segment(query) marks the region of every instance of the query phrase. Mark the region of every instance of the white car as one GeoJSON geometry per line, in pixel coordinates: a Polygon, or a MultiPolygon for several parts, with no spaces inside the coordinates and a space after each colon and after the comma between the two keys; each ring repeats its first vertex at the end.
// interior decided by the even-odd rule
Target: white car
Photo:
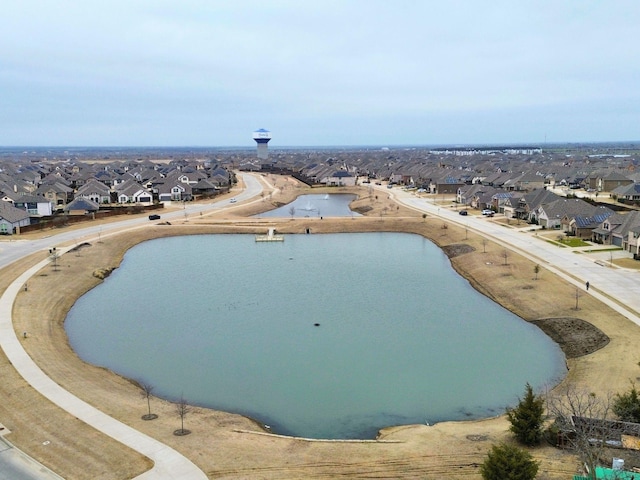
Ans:
{"type": "Polygon", "coordinates": [[[236,203],[237,201],[237,199],[233,198],[231,200],[230,198],[230,203],[236,203]]]}
{"type": "Polygon", "coordinates": [[[486,209],[482,210],[482,215],[489,216],[493,216],[495,212],[493,210],[489,209],[486,209]]]}

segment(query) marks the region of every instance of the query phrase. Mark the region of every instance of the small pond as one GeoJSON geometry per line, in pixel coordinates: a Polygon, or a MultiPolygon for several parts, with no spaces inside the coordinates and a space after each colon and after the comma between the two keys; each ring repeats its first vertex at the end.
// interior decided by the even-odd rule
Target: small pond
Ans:
{"type": "Polygon", "coordinates": [[[353,217],[361,215],[349,209],[349,204],[358,197],[352,194],[309,194],[299,196],[296,200],[286,205],[273,210],[256,215],[256,217],[265,218],[283,217],[300,218],[313,217],[317,218],[324,217],[353,217]]]}

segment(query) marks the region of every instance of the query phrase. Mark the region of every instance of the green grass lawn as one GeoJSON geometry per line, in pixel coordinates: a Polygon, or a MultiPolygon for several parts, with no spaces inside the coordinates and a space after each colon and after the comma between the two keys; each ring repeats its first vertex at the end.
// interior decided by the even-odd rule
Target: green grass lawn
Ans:
{"type": "Polygon", "coordinates": [[[571,247],[582,247],[592,245],[578,238],[572,237],[566,237],[558,242],[566,246],[571,247]]]}

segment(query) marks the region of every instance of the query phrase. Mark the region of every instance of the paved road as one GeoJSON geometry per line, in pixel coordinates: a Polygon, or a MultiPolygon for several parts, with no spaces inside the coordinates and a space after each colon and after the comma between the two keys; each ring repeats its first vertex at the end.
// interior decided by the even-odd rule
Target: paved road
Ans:
{"type": "MultiPolygon", "coordinates": [[[[125,229],[140,228],[146,226],[151,223],[146,216],[126,220],[89,226],[76,230],[65,231],[51,235],[45,238],[29,240],[15,239],[6,236],[4,241],[0,242],[0,269],[17,260],[37,251],[46,250],[54,246],[70,242],[79,243],[88,239],[104,235],[125,229]]],[[[262,191],[262,185],[257,177],[250,175],[242,175],[245,188],[234,197],[238,203],[232,203],[229,199],[203,204],[184,204],[182,209],[171,211],[160,211],[161,221],[180,219],[197,215],[233,208],[243,202],[259,196],[262,191]]]]}
{"type": "MultiPolygon", "coordinates": [[[[164,444],[112,418],[66,391],[44,374],[23,348],[13,329],[12,310],[15,297],[29,278],[50,262],[46,259],[25,272],[10,285],[0,299],[0,346],[12,364],[28,383],[51,401],[81,420],[153,460],[154,467],[136,478],[140,480],[206,480],[207,476],[188,459],[164,444]]],[[[47,250],[55,246],[62,255],[72,247],[60,246],[70,242],[78,243],[105,236],[124,229],[144,228],[151,222],[145,217],[88,227],[73,231],[64,232],[37,240],[11,240],[0,243],[0,269],[28,255],[41,250],[47,250]]],[[[60,478],[3,441],[0,445],[0,480],[51,480],[60,478]]],[[[170,212],[162,212],[162,221],[203,214],[225,208],[233,208],[237,204],[228,200],[204,204],[185,204],[181,210],[170,212]]],[[[262,184],[255,176],[243,175],[245,187],[235,198],[238,203],[258,196],[262,191],[262,184]]]]}
{"type": "Polygon", "coordinates": [[[489,237],[493,240],[512,249],[538,263],[543,267],[563,277],[587,294],[585,286],[587,281],[591,284],[588,293],[606,303],[640,326],[640,272],[626,269],[611,267],[601,260],[601,255],[579,254],[575,249],[558,247],[540,238],[525,225],[519,229],[510,228],[499,224],[486,217],[473,215],[461,216],[458,211],[436,205],[431,199],[421,198],[410,192],[396,188],[389,189],[377,187],[405,205],[428,214],[441,217],[489,237]],[[615,300],[613,303],[607,296],[615,300]]]}
{"type": "Polygon", "coordinates": [[[0,436],[0,480],[62,480],[60,477],[35,461],[13,446],[0,436]]]}
{"type": "MultiPolygon", "coordinates": [[[[486,218],[474,216],[466,217],[399,189],[380,189],[409,207],[444,218],[490,237],[497,242],[514,249],[575,284],[577,288],[583,288],[587,279],[593,287],[587,292],[610,304],[624,315],[640,325],[636,312],[640,312],[640,273],[603,266],[595,262],[592,256],[574,254],[572,249],[555,247],[548,243],[536,238],[534,234],[500,226],[486,218]],[[612,302],[602,294],[609,295],[620,303],[612,302]]],[[[207,478],[199,469],[192,470],[189,461],[168,447],[132,429],[97,410],[62,389],[48,378],[30,359],[14,334],[11,319],[11,311],[15,295],[30,276],[49,262],[45,260],[18,278],[0,299],[0,344],[20,373],[41,392],[65,409],[101,430],[153,459],[156,463],[153,469],[140,476],[139,480],[162,479],[190,479],[207,478]]],[[[150,223],[147,218],[137,218],[58,234],[39,240],[0,242],[0,268],[36,251],[43,250],[70,242],[79,243],[88,239],[107,235],[125,228],[142,228],[150,223]]],[[[194,205],[186,204],[183,209],[171,212],[162,212],[162,220],[170,220],[225,208],[233,208],[233,204],[228,201],[194,205]]],[[[257,177],[243,175],[246,189],[235,197],[239,203],[257,197],[263,189],[257,177]]],[[[37,476],[21,478],[51,479],[40,472],[37,476]]],[[[3,456],[0,452],[0,470],[4,469],[3,456]]]]}

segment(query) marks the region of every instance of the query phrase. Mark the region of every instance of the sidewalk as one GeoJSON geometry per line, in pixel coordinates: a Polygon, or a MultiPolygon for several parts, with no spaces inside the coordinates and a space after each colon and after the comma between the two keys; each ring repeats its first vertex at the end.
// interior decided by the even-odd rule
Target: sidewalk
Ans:
{"type": "MultiPolygon", "coordinates": [[[[25,283],[35,274],[50,262],[46,259],[26,271],[11,284],[0,299],[0,346],[18,373],[35,389],[56,405],[103,433],[151,459],[154,463],[154,467],[136,478],[140,480],[206,480],[207,476],[192,462],[173,449],[109,416],[65,390],[47,376],[35,363],[23,348],[13,328],[12,317],[13,304],[16,296],[25,283]]],[[[71,247],[59,250],[63,255],[71,247]]]]}
{"type": "MultiPolygon", "coordinates": [[[[595,259],[589,254],[578,254],[571,248],[562,248],[535,237],[535,232],[528,232],[523,229],[512,229],[478,216],[461,216],[454,210],[449,210],[435,205],[429,200],[408,195],[398,190],[392,193],[397,201],[409,207],[447,220],[486,236],[499,243],[538,263],[543,267],[560,276],[578,288],[584,289],[586,282],[590,281],[590,289],[586,292],[614,309],[638,325],[640,325],[640,279],[636,272],[620,268],[612,268],[607,265],[608,261],[595,259]]],[[[607,250],[597,255],[602,255],[609,259],[611,255],[607,250]]]]}

